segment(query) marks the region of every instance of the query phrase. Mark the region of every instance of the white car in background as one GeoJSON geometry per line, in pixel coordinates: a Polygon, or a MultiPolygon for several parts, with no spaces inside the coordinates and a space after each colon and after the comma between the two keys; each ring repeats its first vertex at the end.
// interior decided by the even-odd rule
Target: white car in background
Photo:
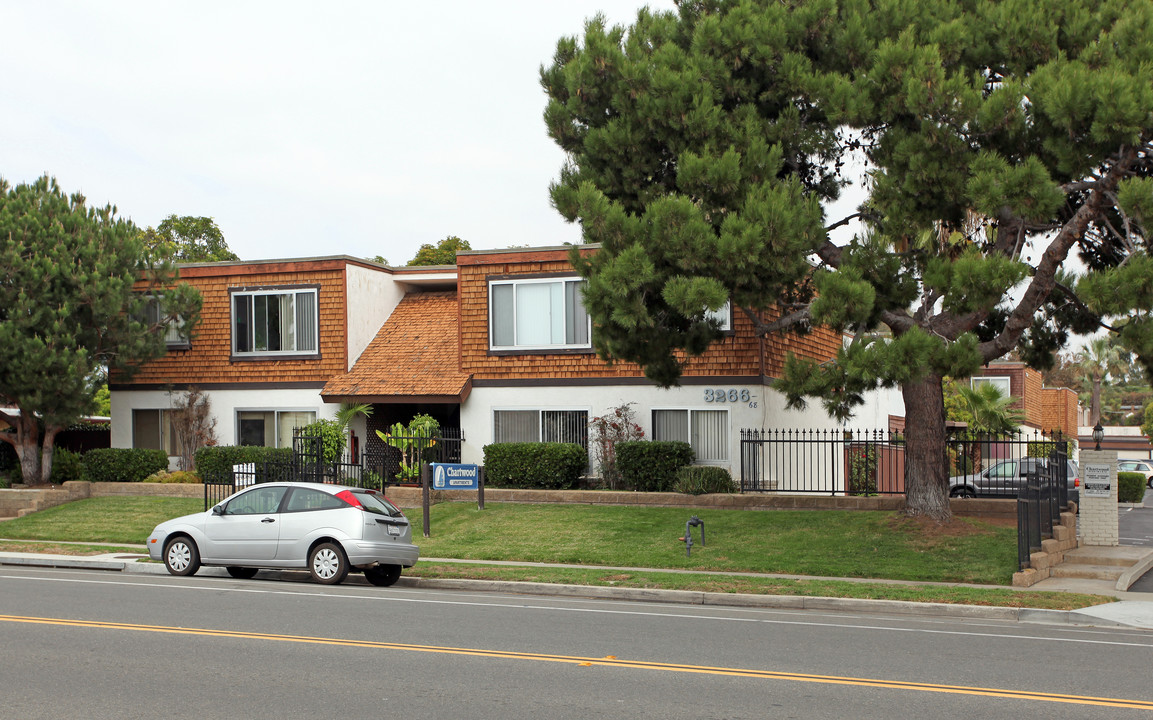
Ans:
{"type": "Polygon", "coordinates": [[[1118,472],[1137,472],[1143,474],[1146,479],[1147,487],[1153,490],[1153,461],[1145,460],[1118,460],[1118,472]]]}
{"type": "Polygon", "coordinates": [[[203,565],[225,567],[232,578],[251,578],[261,569],[307,569],[317,583],[339,584],[352,569],[359,570],[372,585],[389,586],[398,580],[404,567],[412,567],[418,560],[419,548],[412,544],[412,529],[407,517],[378,491],[325,484],[280,482],[257,484],[240,491],[209,510],[159,523],[147,541],[150,558],[163,562],[173,575],[192,575],[203,565]]]}

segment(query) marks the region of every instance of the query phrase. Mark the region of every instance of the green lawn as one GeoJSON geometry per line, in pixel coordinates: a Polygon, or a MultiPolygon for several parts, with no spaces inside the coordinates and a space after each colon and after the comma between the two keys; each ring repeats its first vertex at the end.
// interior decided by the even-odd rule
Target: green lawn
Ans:
{"type": "MultiPolygon", "coordinates": [[[[470,503],[441,503],[431,509],[432,538],[422,538],[420,508],[407,511],[423,558],[516,561],[640,568],[649,570],[599,570],[584,568],[544,568],[422,561],[405,575],[432,578],[469,578],[741,593],[896,599],[930,602],[1071,609],[1109,601],[1099,596],[1020,591],[1007,587],[1016,564],[1015,528],[960,517],[947,527],[915,522],[898,514],[881,512],[697,510],[577,505],[490,504],[483,513],[470,503]],[[988,588],[848,582],[840,580],[766,578],[710,574],[676,574],[667,570],[780,574],[819,577],[986,584],[988,588]],[[696,528],[691,557],[686,557],[683,535],[685,522],[694,511],[705,523],[705,546],[696,528]]],[[[16,542],[0,542],[0,551],[85,553],[111,552],[107,544],[143,544],[157,522],[203,509],[203,500],[148,497],[106,497],[78,501],[0,523],[0,536],[16,542]],[[51,541],[90,543],[82,546],[62,546],[51,541]]]]}
{"type": "MultiPolygon", "coordinates": [[[[704,510],[694,511],[705,523],[705,546],[700,544],[699,529],[695,529],[691,558],[680,540],[690,513],[682,509],[575,505],[491,504],[482,512],[470,503],[442,503],[432,507],[432,538],[422,538],[420,509],[408,511],[422,556],[484,560],[507,560],[670,569],[714,570],[825,576],[999,584],[1008,584],[1015,567],[1015,529],[959,518],[947,530],[924,526],[892,513],[836,511],[772,511],[704,510]]],[[[204,508],[201,500],[152,497],[107,497],[80,500],[0,524],[0,536],[17,539],[143,544],[155,523],[204,508]]]]}

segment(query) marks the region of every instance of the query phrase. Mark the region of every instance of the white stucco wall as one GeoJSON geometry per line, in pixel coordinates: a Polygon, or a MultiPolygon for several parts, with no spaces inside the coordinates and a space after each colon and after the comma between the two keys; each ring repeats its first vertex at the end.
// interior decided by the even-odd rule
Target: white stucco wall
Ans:
{"type": "Polygon", "coordinates": [[[346,269],[348,368],[350,370],[405,294],[388,272],[349,264],[346,269]]]}
{"type": "MultiPolygon", "coordinates": [[[[237,411],[312,411],[318,419],[333,419],[339,408],[338,404],[324,403],[320,396],[320,388],[312,389],[261,389],[204,391],[210,400],[212,415],[217,421],[215,429],[218,445],[234,445],[238,443],[237,411]]],[[[181,394],[172,394],[157,390],[119,390],[111,392],[111,446],[117,448],[132,448],[133,421],[131,412],[135,409],[170,409],[181,394]]]]}
{"type": "Polygon", "coordinates": [[[864,429],[888,429],[888,414],[903,415],[900,394],[889,391],[871,393],[852,421],[843,426],[827,416],[819,402],[811,402],[805,410],[786,410],[784,397],[773,389],[757,384],[719,384],[713,385],[689,385],[666,389],[645,385],[618,385],[543,387],[475,387],[461,410],[461,426],[465,433],[462,463],[483,463],[483,446],[493,442],[493,411],[524,409],[585,410],[591,418],[607,414],[620,405],[631,401],[638,424],[644,429],[646,438],[652,438],[652,409],[729,410],[729,459],[726,467],[735,478],[740,474],[740,430],[745,429],[806,428],[835,429],[844,427],[864,429]],[[729,401],[730,390],[734,390],[737,400],[729,401]],[[715,401],[723,389],[725,401],[715,401]]]}

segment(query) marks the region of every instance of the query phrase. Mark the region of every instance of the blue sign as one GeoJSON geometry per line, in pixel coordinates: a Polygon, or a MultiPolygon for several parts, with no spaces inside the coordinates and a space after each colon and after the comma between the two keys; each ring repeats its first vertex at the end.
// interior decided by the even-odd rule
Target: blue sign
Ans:
{"type": "Polygon", "coordinates": [[[439,490],[474,490],[479,488],[479,466],[475,464],[430,463],[433,470],[432,488],[439,490]]]}

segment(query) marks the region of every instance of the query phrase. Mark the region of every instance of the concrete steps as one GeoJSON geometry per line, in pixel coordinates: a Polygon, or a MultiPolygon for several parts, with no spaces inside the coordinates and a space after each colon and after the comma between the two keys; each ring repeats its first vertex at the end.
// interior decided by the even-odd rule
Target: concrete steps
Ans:
{"type": "Polygon", "coordinates": [[[1149,549],[1129,546],[1103,547],[1090,546],[1064,552],[1064,562],[1050,568],[1052,577],[1104,580],[1116,581],[1127,571],[1149,554],[1149,549]]]}
{"type": "Polygon", "coordinates": [[[53,487],[49,489],[0,489],[0,518],[24,517],[24,515],[78,499],[75,493],[67,489],[53,487]]]}

